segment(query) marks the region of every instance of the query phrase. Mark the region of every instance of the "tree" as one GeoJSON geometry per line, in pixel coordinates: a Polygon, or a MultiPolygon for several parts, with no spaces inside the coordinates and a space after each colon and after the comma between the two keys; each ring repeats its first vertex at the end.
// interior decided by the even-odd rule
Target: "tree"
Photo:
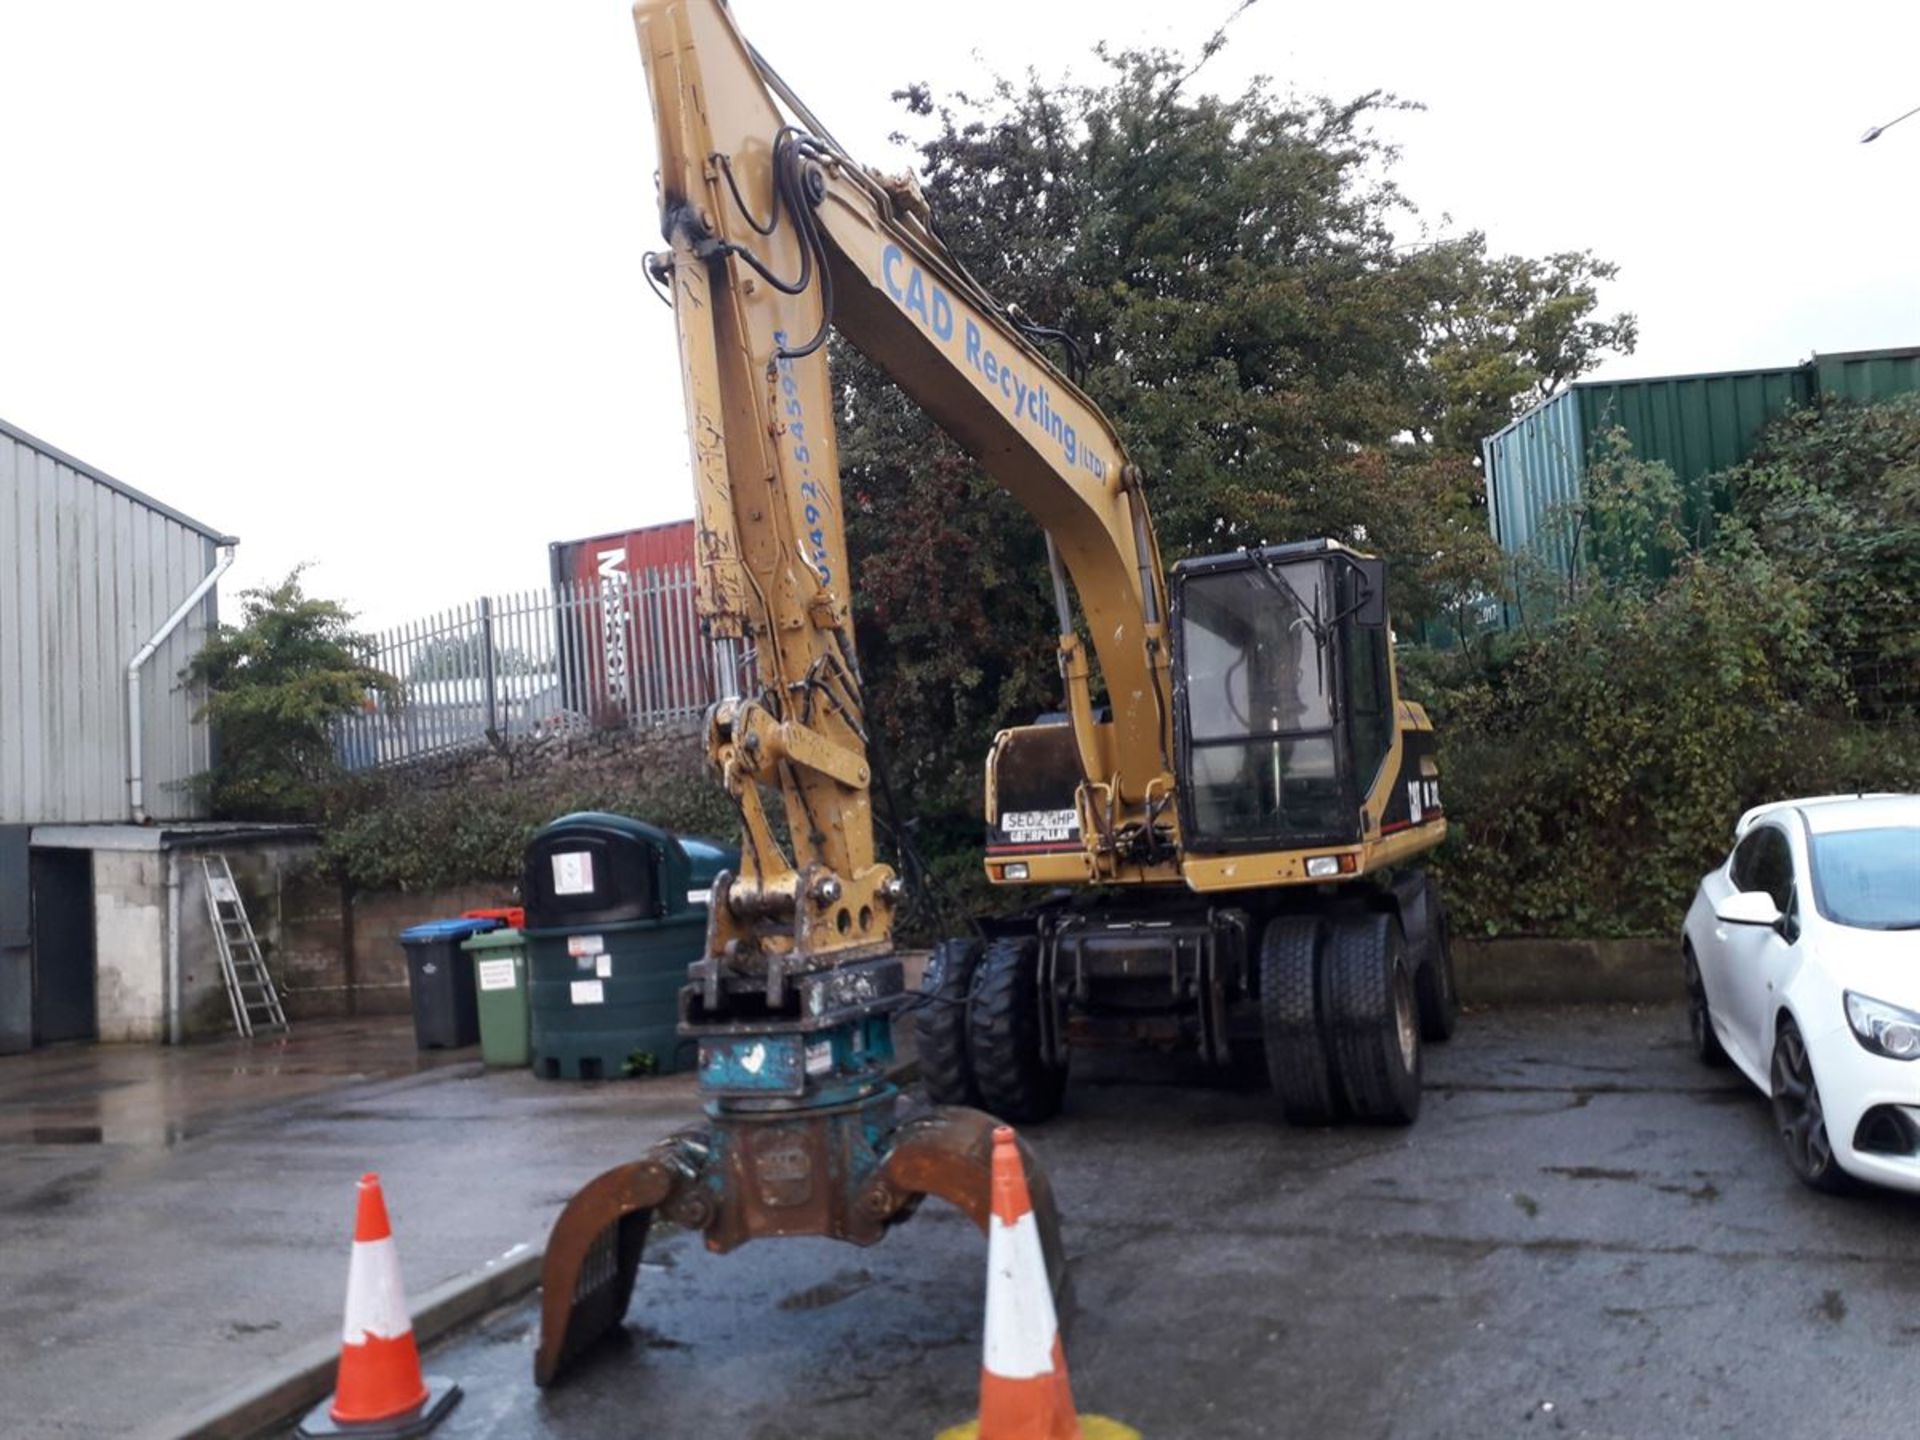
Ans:
{"type": "MultiPolygon", "coordinates": [[[[480,678],[486,673],[487,634],[476,627],[457,634],[438,635],[425,641],[416,652],[408,668],[409,682],[423,682],[480,678]]],[[[493,657],[494,673],[498,676],[520,676],[534,673],[535,664],[519,647],[495,648],[493,657]]]]}
{"type": "Polygon", "coordinates": [[[223,626],[187,667],[186,678],[206,687],[207,698],[198,714],[216,729],[218,761],[202,778],[214,815],[224,819],[294,821],[319,819],[329,783],[339,774],[329,729],[333,718],[360,708],[373,695],[394,693],[398,682],[372,665],[373,642],[350,628],[354,616],[338,603],[305,595],[297,569],[275,586],[242,591],[243,623],[223,626]]]}
{"type": "Polygon", "coordinates": [[[1553,396],[1611,352],[1631,353],[1637,340],[1637,323],[1630,314],[1597,317],[1597,284],[1614,278],[1618,267],[1596,260],[1590,252],[1565,252],[1541,258],[1488,255],[1485,234],[1475,231],[1413,252],[1401,263],[1424,299],[1421,326],[1420,436],[1449,452],[1474,456],[1482,439],[1504,426],[1521,411],[1553,396]]]}
{"type": "MultiPolygon", "coordinates": [[[[948,246],[997,297],[1069,337],[1085,363],[1084,386],[1113,420],[1144,475],[1166,558],[1323,534],[1360,544],[1394,563],[1394,609],[1403,623],[1466,604],[1493,588],[1498,568],[1481,507],[1477,440],[1609,350],[1632,347],[1632,319],[1595,320],[1595,285],[1613,272],[1582,252],[1534,260],[1490,255],[1481,234],[1407,249],[1396,236],[1413,211],[1392,181],[1393,152],[1372,127],[1401,103],[1377,92],[1346,102],[1281,98],[1264,81],[1229,99],[1198,92],[1194,63],[1162,51],[1099,51],[1105,71],[1095,84],[996,83],[987,94],[938,100],[923,86],[898,92],[921,141],[923,182],[948,246]]],[[[994,729],[1059,703],[1043,543],[1039,530],[870,365],[841,346],[834,361],[842,402],[841,456],[861,635],[882,735],[897,751],[896,778],[921,817],[977,810],[980,758],[994,729]]]]}

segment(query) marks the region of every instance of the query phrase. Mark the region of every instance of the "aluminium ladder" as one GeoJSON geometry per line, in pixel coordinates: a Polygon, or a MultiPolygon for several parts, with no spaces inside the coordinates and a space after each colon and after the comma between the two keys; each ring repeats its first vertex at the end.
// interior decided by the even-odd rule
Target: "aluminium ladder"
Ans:
{"type": "Polygon", "coordinates": [[[200,856],[209,913],[236,1030],[243,1037],[252,1037],[259,1028],[284,1032],[289,1028],[282,1005],[225,854],[217,852],[200,856]]]}

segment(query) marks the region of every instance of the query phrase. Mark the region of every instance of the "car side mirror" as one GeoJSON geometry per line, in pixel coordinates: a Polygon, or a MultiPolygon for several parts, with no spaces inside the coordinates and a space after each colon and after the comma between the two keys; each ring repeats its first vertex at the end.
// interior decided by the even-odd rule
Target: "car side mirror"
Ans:
{"type": "Polygon", "coordinates": [[[1745,891],[1730,895],[1715,908],[1716,918],[1724,923],[1778,928],[1783,918],[1782,914],[1771,895],[1763,891],[1745,891]]]}

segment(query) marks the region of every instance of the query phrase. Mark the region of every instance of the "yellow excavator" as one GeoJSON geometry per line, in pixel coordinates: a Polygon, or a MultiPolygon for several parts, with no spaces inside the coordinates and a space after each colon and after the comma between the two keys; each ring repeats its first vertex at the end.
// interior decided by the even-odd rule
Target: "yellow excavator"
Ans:
{"type": "MultiPolygon", "coordinates": [[[[807,1233],[871,1244],[933,1194],[986,1224],[992,1126],[1053,1115],[1077,1047],[1148,1044],[1261,1074],[1290,1121],[1410,1123],[1419,1111],[1422,1039],[1445,1039],[1456,1016],[1444,910],[1417,858],[1445,838],[1431,724],[1398,693],[1382,563],[1333,541],[1254,546],[1163,567],[1141,476],[1106,417],[1048,354],[1060,337],[993,299],[941,242],[919,186],[857,164],[744,38],[723,0],[641,0],[634,10],[656,121],[664,250],[645,263],[675,312],[696,495],[698,604],[719,698],[706,719],[710,757],[743,822],[742,864],[713,885],[707,943],[681,995],[681,1033],[697,1039],[706,1121],[591,1182],[561,1213],[547,1248],[537,1379],[544,1385],[625,1314],[649,1223],[661,1215],[725,1252],[756,1238],[807,1233]],[[915,994],[893,935],[904,883],[876,854],[869,708],[855,646],[826,339],[837,330],[957,440],[1045,531],[1057,614],[1064,711],[998,735],[986,764],[987,876],[998,885],[1041,887],[1038,903],[936,947],[915,994]],[[910,1005],[931,1109],[903,1117],[891,1071],[894,1020],[910,1005]]],[[[1056,1217],[1044,1171],[1025,1155],[1051,1276],[1062,1276],[1056,1217]]]]}

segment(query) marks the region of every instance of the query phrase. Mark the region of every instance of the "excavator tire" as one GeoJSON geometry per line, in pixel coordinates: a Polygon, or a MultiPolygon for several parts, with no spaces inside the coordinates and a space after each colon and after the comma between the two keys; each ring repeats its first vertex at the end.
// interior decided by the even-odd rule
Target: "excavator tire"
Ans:
{"type": "Polygon", "coordinates": [[[1377,1124],[1410,1125],[1418,1116],[1421,1100],[1423,1046],[1414,973],[1399,920],[1391,913],[1375,912],[1342,917],[1331,924],[1325,966],[1328,1028],[1335,1066],[1351,1115],[1358,1120],[1377,1124]]]}
{"type": "Polygon", "coordinates": [[[981,1107],[1005,1122],[1028,1125],[1049,1119],[1060,1110],[1067,1078],[1066,1067],[1052,1068],[1042,1062],[1038,980],[1039,942],[1030,935],[998,938],[987,945],[977,973],[968,1012],[968,1041],[981,1107]]]}
{"type": "Polygon", "coordinates": [[[952,938],[941,942],[930,955],[921,983],[921,997],[915,1020],[915,1044],[922,1080],[931,1103],[938,1105],[979,1106],[980,1096],[972,1068],[967,1041],[969,997],[985,945],[974,938],[952,938]]]}
{"type": "Polygon", "coordinates": [[[1320,1014],[1320,972],[1323,953],[1324,923],[1314,916],[1281,915],[1269,921],[1262,934],[1259,955],[1260,1009],[1267,1076],[1286,1120],[1293,1125],[1330,1125],[1341,1119],[1341,1096],[1334,1082],[1320,1014]]]}
{"type": "Polygon", "coordinates": [[[1459,1005],[1451,947],[1451,923],[1437,886],[1428,874],[1424,882],[1424,900],[1426,911],[1427,952],[1416,973],[1416,992],[1419,1004],[1422,1038],[1430,1042],[1446,1042],[1457,1029],[1459,1005]]]}

